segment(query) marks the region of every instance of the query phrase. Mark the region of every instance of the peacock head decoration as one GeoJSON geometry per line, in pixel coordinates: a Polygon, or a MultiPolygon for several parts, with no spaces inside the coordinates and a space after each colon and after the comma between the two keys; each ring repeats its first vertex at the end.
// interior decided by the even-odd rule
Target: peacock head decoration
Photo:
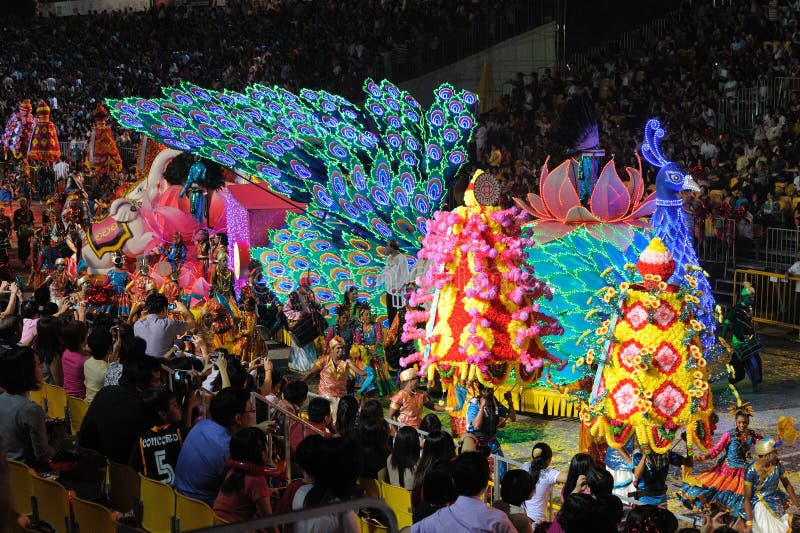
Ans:
{"type": "Polygon", "coordinates": [[[659,120],[654,118],[649,120],[645,125],[644,138],[641,148],[642,155],[650,164],[659,169],[656,178],[656,202],[661,203],[667,201],[680,201],[679,193],[683,191],[700,191],[699,187],[690,174],[679,164],[668,160],[661,150],[660,143],[666,133],[659,120]]]}

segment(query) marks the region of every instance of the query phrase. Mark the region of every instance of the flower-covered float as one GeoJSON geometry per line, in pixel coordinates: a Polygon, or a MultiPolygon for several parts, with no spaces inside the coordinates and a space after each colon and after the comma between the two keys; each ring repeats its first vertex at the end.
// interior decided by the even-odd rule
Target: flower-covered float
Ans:
{"type": "Polygon", "coordinates": [[[642,281],[617,283],[617,276],[604,273],[609,284],[598,291],[601,307],[587,313],[598,323],[593,335],[588,330],[580,344],[591,346],[576,363],[595,374],[591,391],[582,391],[584,401],[581,412],[581,421],[596,441],[604,441],[615,449],[622,448],[634,434],[642,450],[661,454],[668,451],[680,427],[686,427],[686,440],[690,455],[695,447],[704,452],[711,443],[710,420],[713,410],[705,357],[700,337],[705,328],[695,316],[702,295],[693,276],[688,273],[680,286],[666,282],[675,270],[675,262],[661,240],[654,237],[635,265],[625,265],[628,271],[638,270],[642,281]]]}
{"type": "Polygon", "coordinates": [[[437,212],[429,223],[419,256],[433,265],[424,277],[418,279],[419,287],[409,303],[419,307],[417,311],[407,313],[403,340],[417,339],[423,349],[402,360],[404,367],[417,363],[432,383],[437,372],[444,388],[448,388],[448,405],[457,404],[455,387],[476,381],[495,387],[505,382],[513,369],[518,380],[526,383],[539,378],[545,360],[560,367],[566,364],[549,353],[542,343],[542,337],[561,334],[563,330],[556,319],[541,311],[539,301],[553,297],[547,284],[533,276],[533,269],[525,263],[525,248],[532,244],[520,235],[520,211],[515,208],[505,210],[494,206],[499,196],[499,187],[495,178],[479,170],[475,173],[465,196],[465,205],[450,212],[437,212]]]}

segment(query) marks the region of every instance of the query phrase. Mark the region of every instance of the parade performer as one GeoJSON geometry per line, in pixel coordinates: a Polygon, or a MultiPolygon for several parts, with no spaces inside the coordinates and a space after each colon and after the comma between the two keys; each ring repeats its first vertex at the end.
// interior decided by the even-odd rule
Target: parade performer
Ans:
{"type": "Polygon", "coordinates": [[[130,275],[128,271],[123,269],[124,257],[122,254],[116,253],[113,259],[114,266],[107,273],[103,285],[111,287],[111,297],[104,311],[112,316],[126,317],[130,314],[131,310],[130,298],[127,291],[127,287],[130,282],[130,275]]]}
{"type": "Polygon", "coordinates": [[[748,376],[754,388],[760,384],[763,378],[762,371],[762,364],[759,352],[761,344],[755,329],[753,318],[753,306],[755,291],[750,282],[745,281],[739,299],[727,314],[722,331],[723,339],[730,327],[732,334],[732,345],[733,351],[731,357],[730,364],[734,371],[729,375],[729,382],[734,384],[748,376]]]}
{"type": "Polygon", "coordinates": [[[212,275],[210,283],[209,296],[224,300],[228,300],[234,298],[234,284],[233,273],[228,267],[227,256],[218,261],[217,267],[212,275]]]}
{"type": "MultiPolygon", "coordinates": [[[[478,382],[474,386],[476,394],[469,402],[466,414],[466,422],[467,434],[463,437],[461,452],[482,450],[492,454],[504,455],[496,436],[498,429],[504,426],[507,420],[516,421],[516,412],[513,404],[511,391],[506,391],[504,395],[508,408],[499,402],[494,396],[494,388],[478,382]]],[[[505,463],[501,463],[499,475],[502,479],[506,469],[505,463]]]]}
{"type": "Polygon", "coordinates": [[[44,163],[56,163],[60,158],[61,154],[56,127],[50,119],[50,108],[44,100],[41,100],[36,110],[36,117],[30,142],[30,148],[28,151],[28,160],[37,161],[44,163]]]}
{"type": "Polygon", "coordinates": [[[87,145],[86,162],[87,166],[100,176],[107,176],[114,172],[122,169],[122,163],[119,151],[115,141],[111,127],[106,123],[109,115],[107,109],[102,104],[98,103],[92,114],[94,120],[94,124],[87,145]]]}
{"type": "Polygon", "coordinates": [[[746,522],[745,532],[758,533],[785,533],[791,530],[787,506],[790,498],[795,511],[800,506],[800,502],[794,489],[789,480],[783,467],[778,458],[775,448],[776,442],[772,439],[762,439],[756,444],[755,451],[758,458],[747,469],[744,478],[746,522]],[[779,488],[779,482],[783,484],[789,495],[789,499],[779,488]]]}
{"type": "MultiPolygon", "coordinates": [[[[403,288],[405,305],[398,311],[385,336],[384,343],[384,351],[388,368],[392,370],[402,369],[401,360],[414,354],[416,350],[416,346],[413,339],[403,340],[403,334],[408,314],[414,316],[414,312],[422,309],[418,306],[415,306],[410,303],[413,295],[417,287],[413,283],[409,283],[403,288]]],[[[417,324],[418,327],[424,327],[424,321],[417,324]]]]}
{"type": "Polygon", "coordinates": [[[50,293],[50,301],[54,303],[60,307],[63,300],[69,291],[71,280],[69,273],[67,271],[67,262],[65,258],[58,258],[55,262],[56,270],[48,275],[44,280],[40,286],[48,286],[50,293]]]}
{"type": "Polygon", "coordinates": [[[635,265],[625,265],[628,272],[638,271],[643,281],[617,283],[621,273],[604,272],[608,285],[596,292],[603,297],[597,309],[589,312],[598,323],[591,346],[577,362],[578,367],[587,364],[596,376],[590,393],[579,391],[584,398],[580,418],[595,441],[605,441],[610,447],[618,449],[624,446],[634,433],[642,453],[666,454],[670,450],[678,428],[685,426],[688,455],[692,457],[695,446],[704,452],[711,443],[711,417],[713,409],[707,375],[707,363],[703,353],[700,334],[705,328],[695,317],[694,310],[701,301],[695,278],[687,274],[684,286],[667,283],[676,266],[670,252],[659,238],[653,238],[635,265]]]}
{"type": "Polygon", "coordinates": [[[280,320],[283,316],[283,307],[277,295],[269,286],[266,279],[264,278],[262,265],[259,261],[253,260],[249,263],[248,284],[256,301],[256,309],[259,326],[262,326],[269,333],[275,333],[282,322],[280,320]]]}
{"type": "Polygon", "coordinates": [[[228,260],[228,238],[226,233],[219,232],[213,235],[212,240],[212,252],[211,256],[212,262],[215,266],[222,260],[228,260]]]}
{"type": "MultiPolygon", "coordinates": [[[[43,260],[42,256],[44,232],[43,228],[35,228],[30,243],[31,269],[25,285],[35,287],[40,285],[42,277],[41,273],[43,260]]],[[[47,239],[49,242],[49,237],[47,239]]]]}
{"type": "Polygon", "coordinates": [[[360,332],[355,321],[351,319],[351,315],[343,305],[339,305],[336,310],[336,320],[334,324],[327,329],[325,337],[326,345],[334,337],[341,337],[345,342],[345,352],[351,356],[357,356],[357,345],[361,344],[360,332]]]}
{"type": "Polygon", "coordinates": [[[321,334],[325,325],[322,308],[317,301],[311,287],[313,282],[311,275],[301,278],[299,287],[288,296],[283,312],[288,322],[288,330],[291,336],[290,356],[288,366],[291,371],[303,373],[309,371],[317,358],[317,352],[314,342],[321,334]]]}
{"type": "Polygon", "coordinates": [[[126,289],[130,295],[131,309],[131,315],[136,310],[140,309],[144,304],[147,295],[155,284],[154,280],[149,276],[149,269],[146,258],[141,256],[138,260],[139,266],[139,275],[127,284],[126,289]]]}
{"type": "Polygon", "coordinates": [[[201,265],[203,277],[207,278],[209,274],[209,270],[211,253],[211,243],[209,239],[209,235],[207,229],[201,228],[195,233],[193,241],[194,241],[197,262],[201,265]]]}
{"type": "Polygon", "coordinates": [[[418,429],[422,420],[422,415],[424,406],[436,411],[452,411],[452,408],[434,404],[425,391],[419,390],[420,379],[417,369],[412,367],[404,370],[400,373],[401,388],[391,398],[387,418],[396,420],[400,423],[418,429]]]}
{"type": "Polygon", "coordinates": [[[32,106],[29,99],[25,99],[19,104],[18,111],[12,114],[8,121],[1,141],[5,152],[9,152],[17,159],[26,157],[34,125],[34,118],[32,112],[32,106]]]}
{"type": "Polygon", "coordinates": [[[725,432],[718,442],[703,456],[697,457],[699,461],[711,460],[722,454],[717,464],[699,475],[690,483],[684,483],[677,495],[687,508],[709,508],[715,506],[723,508],[735,516],[744,517],[744,484],[745,472],[750,461],[750,448],[763,437],[749,427],[753,409],[749,402],[743,404],[739,401],[739,405],[732,406],[730,410],[735,420],[735,427],[725,432]]]}
{"type": "Polygon", "coordinates": [[[373,370],[375,377],[375,385],[379,395],[386,396],[395,391],[395,382],[391,379],[383,351],[383,328],[380,323],[376,321],[368,302],[361,302],[356,305],[358,320],[357,326],[361,345],[364,349],[367,363],[373,370]]]}
{"type": "Polygon", "coordinates": [[[249,362],[268,355],[268,346],[266,341],[257,328],[258,323],[257,308],[257,301],[250,286],[247,285],[242,288],[241,294],[241,298],[243,310],[239,322],[239,339],[234,350],[240,355],[243,362],[249,362]]]}
{"type": "Polygon", "coordinates": [[[32,236],[34,228],[34,215],[26,198],[22,197],[19,200],[20,207],[13,213],[13,224],[17,234],[18,244],[18,259],[26,265],[31,252],[30,240],[32,236]]]}
{"type": "Polygon", "coordinates": [[[202,324],[206,331],[210,333],[212,337],[211,342],[214,350],[221,349],[231,350],[238,336],[232,316],[226,308],[217,300],[212,298],[207,301],[200,323],[202,324]]]}
{"type": "Polygon", "coordinates": [[[160,254],[164,255],[166,259],[170,264],[172,268],[172,271],[180,271],[186,259],[187,252],[180,232],[175,232],[173,235],[172,241],[169,246],[165,249],[163,245],[158,247],[157,250],[160,254]]]}
{"type": "Polygon", "coordinates": [[[346,395],[347,381],[352,377],[365,375],[364,371],[352,362],[345,350],[345,341],[340,337],[333,337],[328,344],[327,352],[315,361],[311,369],[302,377],[302,381],[306,381],[312,376],[319,373],[320,377],[318,394],[331,401],[331,412],[335,422],[335,415],[338,409],[339,400],[346,395]]]}
{"type": "Polygon", "coordinates": [[[182,298],[184,291],[180,284],[180,272],[174,271],[170,273],[169,278],[160,289],[160,291],[167,299],[170,304],[174,303],[178,299],[182,298]]]}

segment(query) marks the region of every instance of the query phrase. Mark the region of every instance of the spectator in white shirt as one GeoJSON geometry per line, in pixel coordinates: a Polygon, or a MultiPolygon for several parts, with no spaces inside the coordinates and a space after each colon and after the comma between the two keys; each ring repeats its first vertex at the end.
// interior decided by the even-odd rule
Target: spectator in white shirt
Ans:
{"type": "Polygon", "coordinates": [[[387,259],[386,265],[376,280],[376,286],[384,285],[386,290],[386,306],[389,324],[392,323],[397,312],[404,306],[403,295],[403,289],[409,280],[409,272],[408,263],[404,255],[400,253],[398,240],[390,240],[387,244],[387,259]]]}
{"type": "Polygon", "coordinates": [[[523,503],[523,507],[528,517],[536,524],[541,523],[547,520],[547,506],[552,497],[552,489],[555,484],[563,484],[567,478],[567,472],[562,472],[549,468],[552,458],[552,450],[549,445],[543,442],[538,442],[532,449],[531,461],[524,464],[523,469],[529,472],[533,478],[535,486],[533,496],[523,503]]]}

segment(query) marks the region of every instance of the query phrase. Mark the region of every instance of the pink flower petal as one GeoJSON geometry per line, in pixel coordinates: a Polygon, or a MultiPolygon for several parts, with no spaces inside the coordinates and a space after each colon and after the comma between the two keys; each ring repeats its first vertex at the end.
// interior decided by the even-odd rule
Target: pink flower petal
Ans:
{"type": "Polygon", "coordinates": [[[571,208],[567,214],[565,222],[570,223],[576,223],[597,222],[601,221],[597,217],[592,214],[589,210],[582,206],[578,206],[571,208]]]}
{"type": "Polygon", "coordinates": [[[655,193],[651,193],[647,198],[638,205],[628,218],[633,219],[637,219],[650,216],[652,215],[654,211],[656,206],[655,202],[656,198],[655,193]]]}
{"type": "Polygon", "coordinates": [[[600,219],[604,221],[614,221],[622,219],[627,213],[631,205],[631,196],[625,185],[617,174],[613,160],[610,160],[604,167],[595,185],[590,202],[592,213],[600,219]]]}
{"type": "Polygon", "coordinates": [[[566,220],[567,213],[574,207],[580,206],[580,201],[574,185],[571,178],[575,175],[574,169],[578,164],[573,160],[567,160],[553,170],[546,176],[542,178],[540,185],[541,197],[547,210],[557,219],[562,221],[566,220]]]}
{"type": "Polygon", "coordinates": [[[629,177],[628,189],[633,203],[632,208],[634,209],[641,203],[644,193],[644,183],[640,171],[631,167],[625,167],[629,177]]]}

